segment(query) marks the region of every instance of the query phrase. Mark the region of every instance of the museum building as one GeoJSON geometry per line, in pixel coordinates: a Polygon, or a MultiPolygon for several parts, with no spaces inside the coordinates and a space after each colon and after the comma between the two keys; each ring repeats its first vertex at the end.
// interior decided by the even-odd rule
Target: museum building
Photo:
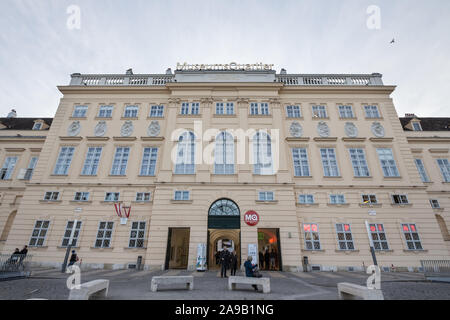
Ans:
{"type": "Polygon", "coordinates": [[[74,247],[86,268],[135,268],[139,256],[145,269],[217,269],[215,254],[222,249],[236,250],[242,264],[249,254],[258,260],[266,254],[275,258],[270,270],[303,271],[306,261],[308,270],[359,270],[373,263],[369,245],[374,246],[379,266],[415,271],[420,265],[420,260],[448,259],[450,254],[450,155],[450,118],[422,118],[413,114],[398,118],[391,96],[396,86],[382,84],[382,74],[288,74],[283,68],[279,74],[269,65],[211,65],[190,67],[186,63],[163,74],[134,74],[131,69],[124,74],[72,74],[69,85],[57,86],[62,96],[54,118],[22,118],[12,114],[0,120],[0,251],[6,255],[27,244],[34,264],[60,267],[70,243],[74,247]]]}

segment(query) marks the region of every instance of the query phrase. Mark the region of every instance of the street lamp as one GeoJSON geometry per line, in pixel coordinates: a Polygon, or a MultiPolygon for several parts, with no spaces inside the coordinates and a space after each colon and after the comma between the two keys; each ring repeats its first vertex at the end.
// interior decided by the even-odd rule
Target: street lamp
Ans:
{"type": "Polygon", "coordinates": [[[61,272],[63,273],[66,271],[67,263],[69,257],[70,251],[72,247],[73,239],[78,220],[75,220],[73,226],[69,240],[67,248],[66,253],[62,267],[61,272]]]}
{"type": "Polygon", "coordinates": [[[375,252],[373,240],[371,236],[371,235],[370,231],[369,226],[367,219],[365,222],[366,228],[368,235],[369,239],[370,249],[374,265],[378,266],[377,262],[375,252]]]}

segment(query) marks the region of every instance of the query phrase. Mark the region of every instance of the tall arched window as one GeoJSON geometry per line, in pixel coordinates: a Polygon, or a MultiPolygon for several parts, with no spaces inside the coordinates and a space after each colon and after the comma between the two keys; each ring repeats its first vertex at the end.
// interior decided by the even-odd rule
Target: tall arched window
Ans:
{"type": "Polygon", "coordinates": [[[253,137],[253,151],[254,173],[257,174],[264,175],[268,175],[273,174],[272,157],[271,144],[271,140],[270,136],[266,133],[259,130],[253,137]]]}
{"type": "Polygon", "coordinates": [[[219,133],[216,137],[215,152],[215,157],[214,170],[215,174],[234,174],[234,141],[233,136],[229,133],[225,131],[219,133]]]}
{"type": "Polygon", "coordinates": [[[187,131],[180,135],[177,148],[177,158],[175,168],[175,174],[195,174],[195,134],[189,131],[187,131]]]}

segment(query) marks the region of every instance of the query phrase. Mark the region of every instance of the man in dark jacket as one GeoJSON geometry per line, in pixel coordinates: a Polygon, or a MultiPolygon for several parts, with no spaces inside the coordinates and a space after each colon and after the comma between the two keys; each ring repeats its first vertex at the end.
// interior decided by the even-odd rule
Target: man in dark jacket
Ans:
{"type": "Polygon", "coordinates": [[[270,255],[269,250],[267,247],[264,255],[265,267],[266,270],[269,270],[270,259],[270,255]]]}
{"type": "Polygon", "coordinates": [[[238,259],[237,258],[236,251],[233,251],[230,258],[231,264],[231,276],[235,276],[236,275],[237,265],[238,259]]]}
{"type": "Polygon", "coordinates": [[[69,265],[70,266],[74,265],[78,260],[78,257],[75,250],[72,250],[72,254],[70,258],[69,265]]]}
{"type": "Polygon", "coordinates": [[[230,263],[230,254],[227,248],[225,247],[222,251],[220,255],[221,273],[221,275],[222,279],[223,277],[227,278],[226,272],[229,267],[230,263]]]}
{"type": "Polygon", "coordinates": [[[20,256],[21,254],[20,258],[19,265],[21,265],[26,256],[28,251],[27,246],[26,244],[23,249],[20,252],[20,256]]]}

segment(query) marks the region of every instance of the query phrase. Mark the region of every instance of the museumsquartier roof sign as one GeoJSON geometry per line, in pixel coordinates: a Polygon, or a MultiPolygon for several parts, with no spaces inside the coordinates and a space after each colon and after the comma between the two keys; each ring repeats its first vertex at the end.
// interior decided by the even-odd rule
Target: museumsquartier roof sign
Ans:
{"type": "Polygon", "coordinates": [[[272,70],[274,64],[265,64],[261,63],[249,64],[240,64],[235,62],[231,62],[227,64],[189,64],[185,62],[182,64],[178,62],[176,69],[178,71],[201,71],[216,70],[214,71],[223,70],[233,70],[256,71],[267,71],[272,70]]]}

